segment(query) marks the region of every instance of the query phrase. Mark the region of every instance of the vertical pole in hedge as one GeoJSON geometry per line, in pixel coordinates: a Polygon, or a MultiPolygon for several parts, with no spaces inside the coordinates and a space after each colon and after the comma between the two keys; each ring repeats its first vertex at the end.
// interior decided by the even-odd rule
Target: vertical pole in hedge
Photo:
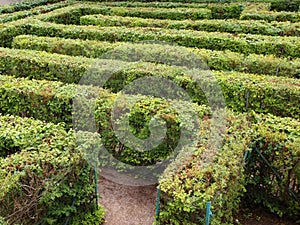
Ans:
{"type": "Polygon", "coordinates": [[[276,76],[278,76],[279,71],[279,67],[277,65],[276,70],[276,76]]]}
{"type": "Polygon", "coordinates": [[[249,101],[249,89],[246,93],[246,111],[248,111],[249,101]]]}
{"type": "Polygon", "coordinates": [[[210,211],[211,203],[212,202],[207,202],[206,205],[206,216],[205,225],[209,225],[210,221],[210,217],[212,214],[211,209],[210,211]]]}
{"type": "Polygon", "coordinates": [[[84,48],[81,49],[82,57],[84,57],[84,48]]]}
{"type": "Polygon", "coordinates": [[[98,182],[97,167],[97,163],[95,155],[96,156],[95,152],[94,154],[94,161],[95,159],[94,168],[94,176],[95,186],[96,202],[96,208],[98,211],[98,182]]]}
{"type": "Polygon", "coordinates": [[[155,213],[156,217],[157,218],[158,218],[160,213],[160,201],[161,191],[158,185],[157,189],[156,204],[156,215],[155,213]]]}

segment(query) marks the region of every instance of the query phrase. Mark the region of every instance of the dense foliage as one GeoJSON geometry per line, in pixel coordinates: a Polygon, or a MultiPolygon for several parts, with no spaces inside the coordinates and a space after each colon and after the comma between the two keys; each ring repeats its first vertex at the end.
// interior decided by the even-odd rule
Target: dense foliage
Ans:
{"type": "Polygon", "coordinates": [[[31,119],[23,119],[11,116],[0,116],[1,126],[0,136],[1,140],[1,156],[7,155],[6,159],[0,157],[0,179],[1,183],[0,190],[0,215],[11,224],[34,224],[38,223],[49,224],[64,224],[66,220],[70,220],[71,224],[81,224],[80,221],[84,221],[85,217],[92,214],[96,215],[95,220],[92,224],[100,223],[103,219],[103,208],[97,210],[95,206],[95,198],[93,178],[93,173],[90,167],[82,156],[82,152],[77,151],[74,136],[72,132],[66,132],[63,126],[46,123],[31,119]]]}

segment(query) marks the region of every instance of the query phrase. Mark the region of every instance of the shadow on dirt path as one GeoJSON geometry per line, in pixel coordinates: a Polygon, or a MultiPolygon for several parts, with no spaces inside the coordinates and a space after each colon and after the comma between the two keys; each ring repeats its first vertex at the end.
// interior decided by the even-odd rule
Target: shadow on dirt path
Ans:
{"type": "Polygon", "coordinates": [[[155,209],[156,187],[154,185],[148,186],[128,186],[115,183],[100,176],[98,184],[99,186],[99,193],[102,197],[99,202],[107,209],[106,213],[104,225],[152,225],[153,221],[154,221],[155,209]]]}

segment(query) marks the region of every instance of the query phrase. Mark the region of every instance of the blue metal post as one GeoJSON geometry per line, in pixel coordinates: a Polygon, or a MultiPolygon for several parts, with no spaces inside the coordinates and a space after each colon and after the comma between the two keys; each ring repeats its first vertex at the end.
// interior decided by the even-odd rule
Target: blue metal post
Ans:
{"type": "Polygon", "coordinates": [[[160,212],[160,199],[161,191],[159,187],[157,187],[157,191],[156,202],[156,216],[158,219],[160,212]]]}
{"type": "Polygon", "coordinates": [[[210,211],[211,203],[212,202],[207,202],[206,205],[206,220],[205,225],[209,225],[210,221],[210,217],[212,214],[211,209],[210,211]]]}

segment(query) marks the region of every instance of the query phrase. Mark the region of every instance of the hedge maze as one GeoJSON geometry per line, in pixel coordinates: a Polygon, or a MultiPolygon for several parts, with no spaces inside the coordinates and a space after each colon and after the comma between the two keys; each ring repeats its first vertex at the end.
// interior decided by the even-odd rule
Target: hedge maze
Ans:
{"type": "MultiPolygon", "coordinates": [[[[80,90],[85,94],[89,83],[80,83],[81,79],[94,64],[95,60],[102,65],[127,65],[119,70],[99,68],[99,73],[113,73],[112,77],[97,92],[93,114],[102,143],[107,147],[110,154],[122,162],[135,166],[146,166],[167,159],[178,144],[181,130],[188,119],[182,119],[176,110],[170,109],[171,104],[184,105],[171,90],[165,90],[168,94],[176,96],[171,100],[156,95],[143,97],[130,93],[120,93],[124,87],[136,80],[150,77],[169,80],[187,92],[192,102],[191,107],[199,117],[200,125],[194,145],[183,147],[160,177],[157,184],[162,192],[160,217],[156,219],[156,224],[204,224],[206,202],[211,201],[213,214],[210,224],[232,224],[234,216],[242,202],[262,205],[277,215],[295,220],[300,216],[300,50],[300,0],[253,0],[245,1],[231,0],[113,1],[81,0],[26,0],[19,3],[0,7],[0,217],[0,224],[100,224],[104,222],[105,209],[96,202],[94,171],[84,156],[99,135],[89,131],[89,124],[79,124],[83,130],[80,139],[76,138],[73,107],[74,99],[80,90]],[[137,100],[136,105],[128,112],[121,108],[130,120],[131,132],[140,139],[146,139],[151,134],[148,125],[156,114],[165,121],[167,130],[165,139],[154,151],[144,152],[127,146],[119,140],[111,124],[114,102],[120,95],[137,100]],[[213,97],[214,93],[207,94],[202,90],[213,90],[215,86],[219,86],[227,108],[219,112],[225,117],[225,124],[220,135],[222,140],[217,148],[210,143],[213,120],[213,108],[206,99],[213,97]],[[200,59],[209,68],[214,79],[199,86],[193,77],[179,66],[191,63],[190,54],[200,59]],[[118,52],[110,59],[110,52],[118,52]],[[170,57],[176,58],[176,67],[170,57]],[[168,46],[161,43],[173,43],[168,46]]],[[[121,170],[131,170],[120,165],[114,165],[121,170]]],[[[79,102],[80,107],[85,107],[85,101],[79,102]]],[[[109,163],[109,159],[104,158],[101,163],[109,163]]],[[[195,132],[192,127],[186,132],[195,132]]]]}

